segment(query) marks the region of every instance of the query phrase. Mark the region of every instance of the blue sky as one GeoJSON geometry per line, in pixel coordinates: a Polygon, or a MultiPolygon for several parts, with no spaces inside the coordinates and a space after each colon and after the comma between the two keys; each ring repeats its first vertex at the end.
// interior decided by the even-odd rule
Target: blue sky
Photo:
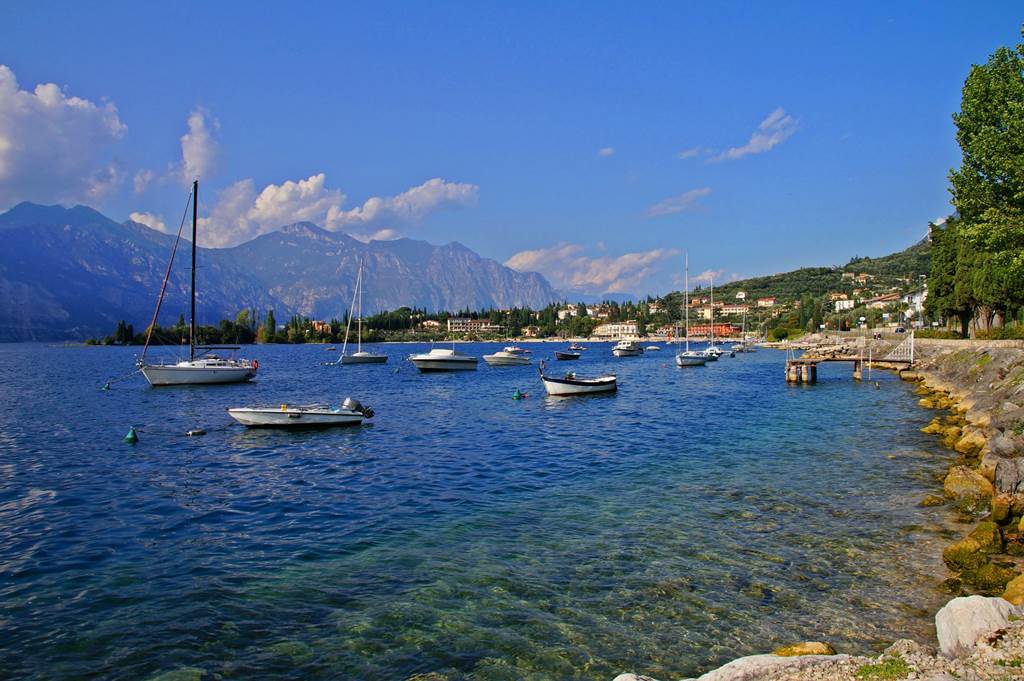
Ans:
{"type": "Polygon", "coordinates": [[[900,3],[410,3],[377,5],[220,3],[65,3],[7,2],[0,11],[0,210],[21,200],[90,204],[116,219],[135,218],[175,230],[189,174],[201,173],[206,244],[229,245],[301,218],[368,238],[415,237],[437,243],[459,241],[490,258],[542,272],[559,287],[586,291],[665,292],[679,277],[682,249],[689,250],[692,275],[714,271],[721,278],[769,273],[806,265],[841,264],[854,255],[878,255],[904,248],[923,236],[928,221],[949,213],[946,172],[960,161],[951,119],[971,63],[983,62],[996,47],[1018,43],[1024,10],[1018,2],[900,3]]]}

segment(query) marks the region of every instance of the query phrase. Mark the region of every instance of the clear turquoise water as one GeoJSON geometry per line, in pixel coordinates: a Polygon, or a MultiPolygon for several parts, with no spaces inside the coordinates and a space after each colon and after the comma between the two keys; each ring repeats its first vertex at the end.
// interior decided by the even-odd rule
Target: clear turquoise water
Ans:
{"type": "MultiPolygon", "coordinates": [[[[904,383],[876,371],[877,384],[851,382],[847,365],[824,368],[815,387],[785,385],[782,353],[761,350],[697,369],[676,369],[669,349],[634,359],[612,359],[609,346],[594,345],[574,368],[581,372],[615,369],[622,387],[613,397],[547,399],[533,367],[489,368],[470,373],[420,375],[403,358],[419,346],[384,346],[392,361],[385,366],[327,367],[323,346],[257,347],[248,353],[261,361],[259,381],[245,386],[151,389],[140,376],[100,391],[106,378],[131,369],[133,348],[59,348],[28,344],[0,346],[0,388],[7,397],[0,428],[0,677],[141,679],[183,667],[202,668],[210,678],[400,679],[434,671],[453,679],[609,679],[628,669],[665,679],[694,674],[731,658],[799,640],[822,639],[850,653],[875,650],[896,636],[928,636],[941,572],[942,512],[916,506],[944,469],[947,455],[917,430],[929,420],[904,383]],[[247,431],[229,421],[226,406],[341,399],[349,394],[377,409],[371,426],[315,432],[247,431]],[[141,429],[138,446],[121,444],[130,424],[141,429]],[[183,432],[201,425],[209,435],[186,439],[183,432]],[[531,395],[521,402],[510,399],[517,386],[531,395]]],[[[467,346],[477,356],[496,348],[467,346]]]]}

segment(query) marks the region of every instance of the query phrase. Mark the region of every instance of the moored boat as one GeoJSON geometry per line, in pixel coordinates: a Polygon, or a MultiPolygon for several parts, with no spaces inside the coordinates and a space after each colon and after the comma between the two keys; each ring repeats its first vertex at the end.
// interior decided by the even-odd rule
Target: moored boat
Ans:
{"type": "Polygon", "coordinates": [[[147,364],[146,357],[158,319],[184,223],[184,219],[177,235],[146,339],[141,358],[137,362],[138,369],[152,386],[204,385],[238,383],[255,379],[259,364],[256,360],[224,358],[210,353],[215,350],[238,350],[238,346],[206,346],[198,344],[196,321],[196,272],[198,196],[198,180],[194,180],[189,198],[192,205],[191,275],[189,334],[189,359],[171,363],[147,364]]]}
{"type": "Polygon", "coordinates": [[[689,324],[688,273],[688,251],[684,258],[684,295],[685,329],[684,333],[685,339],[685,350],[683,350],[677,345],[677,352],[675,358],[676,365],[679,367],[702,366],[706,364],[707,358],[700,352],[690,350],[689,341],[689,324]]]}
{"type": "Polygon", "coordinates": [[[426,353],[410,355],[409,360],[422,372],[431,372],[473,370],[477,369],[478,359],[457,351],[453,349],[441,348],[435,348],[426,353]]]}
{"type": "Polygon", "coordinates": [[[631,340],[620,340],[613,349],[613,355],[617,357],[627,357],[638,356],[643,353],[643,349],[638,342],[631,340]]]}
{"type": "Polygon", "coordinates": [[[363,364],[378,364],[387,362],[388,355],[370,352],[362,350],[362,338],[361,334],[362,324],[362,261],[360,261],[355,287],[353,293],[353,303],[350,307],[348,323],[346,327],[346,332],[341,355],[338,362],[342,365],[363,364]],[[357,352],[350,354],[347,351],[352,320],[351,313],[352,309],[356,309],[357,333],[357,352]]]}
{"type": "Polygon", "coordinates": [[[660,351],[662,347],[655,345],[651,345],[644,347],[644,352],[660,351]]]}
{"type": "Polygon", "coordinates": [[[543,364],[540,370],[540,376],[548,395],[555,396],[566,396],[614,392],[618,389],[616,376],[611,374],[593,377],[582,377],[573,372],[568,372],[561,377],[544,375],[543,364]]]}
{"type": "Polygon", "coordinates": [[[574,342],[569,346],[568,350],[575,352],[581,352],[586,350],[587,348],[583,346],[576,342],[574,342]]]}
{"type": "Polygon", "coordinates": [[[511,352],[507,349],[489,355],[483,355],[483,359],[488,365],[495,366],[518,366],[531,364],[531,360],[522,353],[511,352]]]}
{"type": "Polygon", "coordinates": [[[246,427],[306,428],[350,425],[357,425],[374,415],[372,408],[362,405],[359,401],[352,398],[346,398],[337,408],[319,404],[290,406],[283,404],[278,407],[249,407],[229,408],[228,412],[231,417],[246,427]]]}
{"type": "Polygon", "coordinates": [[[577,360],[581,358],[581,353],[576,351],[561,351],[555,350],[554,355],[556,360],[577,360]]]}

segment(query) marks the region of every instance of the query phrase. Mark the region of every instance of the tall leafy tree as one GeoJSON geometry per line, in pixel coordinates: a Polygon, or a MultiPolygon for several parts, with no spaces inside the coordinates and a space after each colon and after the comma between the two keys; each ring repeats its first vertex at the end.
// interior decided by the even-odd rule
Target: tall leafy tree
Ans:
{"type": "MultiPolygon", "coordinates": [[[[1013,48],[1003,47],[996,50],[984,65],[973,65],[963,87],[961,111],[953,116],[957,129],[957,140],[963,152],[961,167],[950,172],[952,201],[961,220],[963,245],[960,251],[979,264],[969,277],[977,287],[971,289],[971,297],[985,308],[985,316],[1000,315],[1008,309],[1024,306],[1024,43],[1013,48]]],[[[962,302],[967,298],[965,289],[958,296],[962,302]]]]}

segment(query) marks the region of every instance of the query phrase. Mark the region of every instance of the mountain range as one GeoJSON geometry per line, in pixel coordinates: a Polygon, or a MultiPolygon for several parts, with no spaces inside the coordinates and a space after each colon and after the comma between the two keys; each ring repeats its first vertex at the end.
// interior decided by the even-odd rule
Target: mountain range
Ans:
{"type": "MultiPolygon", "coordinates": [[[[359,261],[363,261],[364,314],[406,306],[424,308],[429,311],[544,306],[560,297],[541,274],[514,271],[455,242],[440,246],[410,239],[365,242],[304,222],[289,225],[232,248],[197,250],[197,320],[204,324],[234,317],[243,308],[273,309],[278,320],[297,314],[320,319],[341,318],[350,304],[359,261]]],[[[119,223],[88,207],[44,206],[25,202],[0,215],[0,235],[5,245],[0,251],[0,341],[47,340],[74,340],[108,334],[121,318],[141,329],[149,323],[175,237],[132,221],[119,223]]],[[[189,242],[180,243],[159,322],[172,324],[189,307],[189,242]]]]}

